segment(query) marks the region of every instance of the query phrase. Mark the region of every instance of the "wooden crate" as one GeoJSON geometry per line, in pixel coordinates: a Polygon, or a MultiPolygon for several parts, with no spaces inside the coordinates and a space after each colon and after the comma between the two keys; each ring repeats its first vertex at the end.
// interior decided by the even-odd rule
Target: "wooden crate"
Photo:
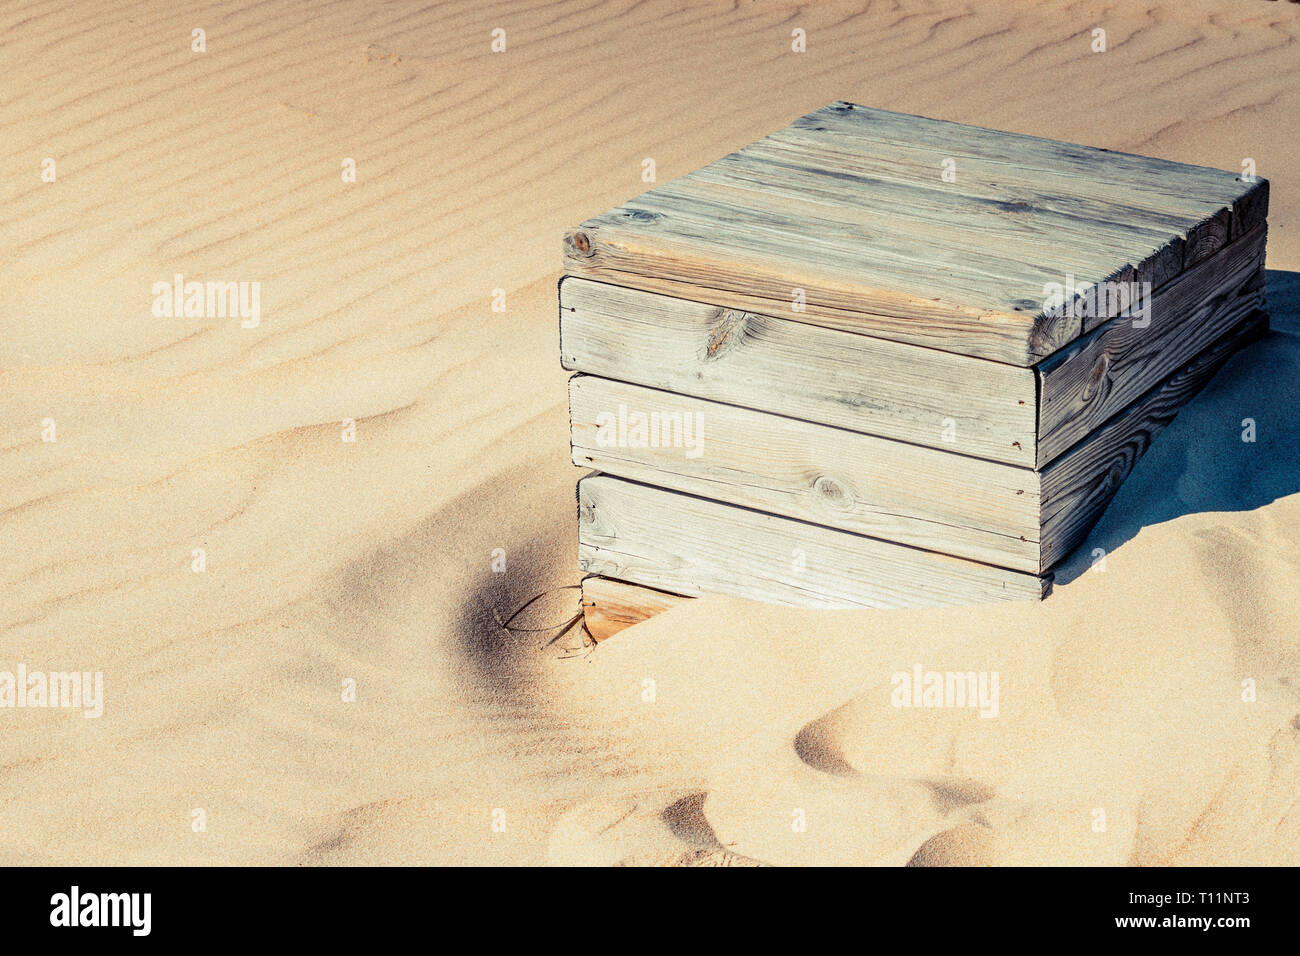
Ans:
{"type": "Polygon", "coordinates": [[[565,274],[559,289],[562,362],[576,374],[570,387],[574,463],[603,473],[579,483],[581,561],[591,573],[680,595],[722,592],[805,606],[917,606],[1042,597],[1050,587],[1051,570],[1081,541],[1154,436],[1233,351],[1262,331],[1267,185],[1226,172],[881,111],[841,102],[579,226],[565,237],[565,274]],[[636,441],[619,415],[704,424],[699,455],[679,441],[636,441]]]}

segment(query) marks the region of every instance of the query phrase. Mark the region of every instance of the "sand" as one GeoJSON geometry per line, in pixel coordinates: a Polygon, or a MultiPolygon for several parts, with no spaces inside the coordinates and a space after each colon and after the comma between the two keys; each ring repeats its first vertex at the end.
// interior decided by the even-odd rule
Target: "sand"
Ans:
{"type": "Polygon", "coordinates": [[[1300,344],[1300,188],[1289,174],[1300,146],[1300,7],[1268,2],[905,2],[870,6],[643,2],[122,4],[36,0],[0,12],[0,535],[0,667],[102,672],[105,713],[94,720],[68,709],[0,709],[0,864],[469,863],[1295,863],[1300,861],[1300,456],[1295,436],[1300,344]],[[1237,170],[1248,156],[1272,183],[1267,279],[1275,332],[1237,357],[1156,442],[1045,603],[937,611],[806,612],[709,598],[666,613],[587,652],[545,632],[505,633],[498,622],[541,591],[520,622],[535,627],[568,619],[576,605],[576,521],[554,303],[563,229],[641,192],[644,157],[666,181],[837,99],[1237,170]],[[998,713],[892,706],[892,676],[915,669],[999,674],[998,713]],[[261,283],[260,319],[154,315],[154,283],[187,280],[261,283]],[[790,52],[793,28],[807,30],[807,53],[790,52]],[[1093,27],[1107,30],[1107,52],[1091,52],[1093,27]],[[495,27],[506,29],[506,52],[490,51],[495,27]],[[205,29],[206,52],[191,51],[193,28],[205,29]]]}

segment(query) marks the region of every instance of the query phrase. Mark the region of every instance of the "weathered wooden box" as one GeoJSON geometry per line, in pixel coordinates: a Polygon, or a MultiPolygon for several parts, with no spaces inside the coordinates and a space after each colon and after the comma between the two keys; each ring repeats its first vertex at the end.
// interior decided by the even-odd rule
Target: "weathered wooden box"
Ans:
{"type": "Polygon", "coordinates": [[[581,563],[592,574],[683,596],[720,592],[809,607],[920,606],[1044,597],[1052,569],[1081,541],[1153,437],[1238,346],[1264,329],[1263,284],[1267,183],[1226,172],[871,109],[841,102],[577,227],[565,237],[565,274],[559,289],[562,362],[569,370],[573,461],[601,473],[579,482],[581,563]]]}

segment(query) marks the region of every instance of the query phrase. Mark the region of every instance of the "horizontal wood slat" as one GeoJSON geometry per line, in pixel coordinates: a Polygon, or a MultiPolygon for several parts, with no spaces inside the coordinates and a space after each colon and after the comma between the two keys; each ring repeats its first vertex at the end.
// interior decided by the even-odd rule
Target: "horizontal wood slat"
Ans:
{"type": "Polygon", "coordinates": [[[1030,370],[869,337],[570,277],[560,285],[560,329],[562,362],[565,368],[652,387],[1027,467],[1034,463],[1036,381],[1030,370]]]}
{"type": "Polygon", "coordinates": [[[1010,600],[1039,600],[1050,586],[1050,579],[917,549],[598,474],[582,479],[578,484],[580,564],[583,571],[689,596],[711,593],[731,594],[773,603],[817,608],[944,606],[1010,600]]]}
{"type": "MultiPolygon", "coordinates": [[[[1228,172],[883,111],[841,102],[800,118],[786,128],[582,224],[565,236],[566,272],[596,280],[1027,367],[1056,352],[1087,331],[1079,312],[1047,307],[1046,287],[1070,276],[1080,285],[1106,280],[1151,282],[1156,289],[1264,221],[1268,183],[1228,172]]],[[[1098,323],[1116,313],[1093,315],[1098,323]]]]}

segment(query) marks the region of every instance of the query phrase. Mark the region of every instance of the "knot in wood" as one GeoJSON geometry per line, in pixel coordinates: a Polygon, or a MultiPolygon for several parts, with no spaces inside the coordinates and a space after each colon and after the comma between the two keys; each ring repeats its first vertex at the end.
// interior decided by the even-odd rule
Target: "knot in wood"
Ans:
{"type": "Polygon", "coordinates": [[[706,346],[705,361],[716,360],[739,344],[745,334],[752,316],[747,312],[725,309],[719,311],[710,329],[706,346]]]}
{"type": "Polygon", "coordinates": [[[660,214],[651,211],[640,209],[626,209],[624,212],[624,218],[637,222],[653,222],[657,221],[661,218],[660,214]]]}
{"type": "Polygon", "coordinates": [[[566,249],[570,254],[589,258],[593,253],[592,245],[587,234],[579,229],[566,236],[565,241],[566,249]]]}
{"type": "Polygon", "coordinates": [[[1110,363],[1110,357],[1108,353],[1102,351],[1091,370],[1086,384],[1081,396],[1083,401],[1088,402],[1104,392],[1110,363]]]}
{"type": "Polygon", "coordinates": [[[829,476],[819,475],[813,483],[813,492],[821,503],[837,511],[845,511],[851,508],[854,502],[852,494],[841,484],[829,476]]]}

